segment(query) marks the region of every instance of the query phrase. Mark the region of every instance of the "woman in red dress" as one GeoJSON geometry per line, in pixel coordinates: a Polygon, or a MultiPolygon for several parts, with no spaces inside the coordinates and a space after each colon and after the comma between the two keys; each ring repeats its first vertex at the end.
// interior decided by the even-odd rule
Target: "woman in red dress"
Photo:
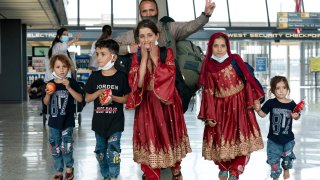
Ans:
{"type": "Polygon", "coordinates": [[[264,94],[263,90],[258,85],[248,70],[241,57],[237,54],[231,54],[229,38],[225,33],[215,33],[210,37],[208,45],[207,52],[201,71],[198,83],[204,87],[202,94],[201,106],[198,118],[205,121],[204,135],[203,140],[203,157],[208,160],[213,160],[220,170],[219,174],[219,178],[223,180],[229,178],[229,180],[237,180],[242,173],[249,159],[251,152],[256,151],[263,148],[263,140],[261,136],[260,129],[253,111],[254,101],[260,99],[264,94]],[[232,60],[236,61],[238,65],[245,76],[246,82],[245,84],[242,79],[236,72],[231,63],[232,60]]]}
{"type": "Polygon", "coordinates": [[[159,37],[159,32],[156,25],[151,20],[143,20],[138,25],[135,32],[140,44],[140,51],[132,55],[132,63],[128,77],[130,86],[132,90],[128,97],[126,107],[129,109],[135,109],[133,140],[133,147],[134,161],[141,164],[141,168],[145,175],[147,180],[160,180],[160,168],[164,168],[171,167],[173,175],[173,179],[181,180],[180,163],[187,153],[191,152],[186,126],[184,119],[181,100],[175,85],[175,76],[176,70],[174,60],[174,55],[172,50],[168,48],[165,62],[160,61],[160,47],[156,44],[159,37]]]}

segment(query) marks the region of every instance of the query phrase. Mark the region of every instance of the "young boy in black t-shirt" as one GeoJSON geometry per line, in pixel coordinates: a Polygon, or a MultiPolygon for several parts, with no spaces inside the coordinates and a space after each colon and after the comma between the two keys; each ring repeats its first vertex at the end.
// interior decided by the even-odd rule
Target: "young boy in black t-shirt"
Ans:
{"type": "Polygon", "coordinates": [[[93,72],[90,76],[86,85],[86,95],[85,99],[87,103],[93,101],[94,101],[94,111],[92,121],[92,130],[95,131],[96,142],[95,153],[100,166],[100,171],[104,179],[116,180],[120,172],[120,154],[121,150],[120,145],[121,134],[124,129],[124,118],[123,105],[127,100],[127,96],[130,91],[126,74],[120,71],[117,71],[114,66],[119,50],[119,45],[114,40],[108,39],[110,40],[101,40],[96,43],[96,59],[99,66],[98,71],[93,72]]]}
{"type": "Polygon", "coordinates": [[[267,147],[267,162],[271,167],[271,178],[277,180],[282,172],[281,165],[284,170],[283,177],[284,179],[288,179],[290,176],[289,171],[292,167],[293,161],[295,157],[293,150],[295,143],[294,139],[294,135],[292,131],[292,119],[298,120],[300,118],[300,114],[294,111],[296,104],[293,100],[287,98],[287,96],[290,91],[289,85],[287,79],[283,76],[276,76],[271,79],[270,86],[270,90],[275,96],[275,98],[267,100],[261,109],[260,101],[255,101],[255,109],[259,116],[263,118],[270,112],[270,124],[268,136],[267,147]]]}

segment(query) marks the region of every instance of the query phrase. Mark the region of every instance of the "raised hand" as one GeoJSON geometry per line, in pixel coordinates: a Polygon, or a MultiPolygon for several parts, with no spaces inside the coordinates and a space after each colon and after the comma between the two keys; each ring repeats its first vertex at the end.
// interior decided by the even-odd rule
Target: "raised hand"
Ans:
{"type": "Polygon", "coordinates": [[[206,0],[205,9],[205,14],[211,16],[216,6],[215,2],[213,2],[210,0],[206,0]]]}

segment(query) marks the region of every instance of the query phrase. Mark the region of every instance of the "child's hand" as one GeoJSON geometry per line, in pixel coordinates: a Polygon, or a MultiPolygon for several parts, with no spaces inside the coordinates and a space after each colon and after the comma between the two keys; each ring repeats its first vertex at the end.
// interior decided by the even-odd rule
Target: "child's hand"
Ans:
{"type": "Polygon", "coordinates": [[[100,102],[101,105],[108,105],[112,103],[112,93],[111,89],[100,89],[99,92],[100,93],[102,94],[99,94],[100,102]]]}
{"type": "Polygon", "coordinates": [[[293,119],[298,120],[300,118],[300,114],[295,112],[293,113],[291,113],[293,119]]]}
{"type": "Polygon", "coordinates": [[[51,95],[55,92],[48,89],[45,89],[46,94],[51,95]]]}
{"type": "Polygon", "coordinates": [[[261,110],[261,105],[259,100],[255,100],[254,103],[254,109],[257,113],[258,112],[261,110]]]}
{"type": "Polygon", "coordinates": [[[216,123],[215,121],[207,120],[205,121],[205,125],[207,125],[211,127],[213,127],[217,124],[216,123]]]}
{"type": "Polygon", "coordinates": [[[102,95],[105,91],[107,89],[99,89],[98,91],[97,89],[98,95],[102,95]]]}
{"type": "Polygon", "coordinates": [[[70,87],[70,83],[68,79],[66,78],[65,77],[62,81],[62,84],[65,85],[66,89],[69,89],[70,87]]]}

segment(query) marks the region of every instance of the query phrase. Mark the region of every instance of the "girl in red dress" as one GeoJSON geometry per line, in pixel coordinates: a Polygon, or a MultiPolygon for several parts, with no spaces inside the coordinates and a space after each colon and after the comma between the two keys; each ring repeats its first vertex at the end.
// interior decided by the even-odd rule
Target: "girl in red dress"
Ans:
{"type": "Polygon", "coordinates": [[[241,57],[237,54],[231,54],[229,39],[227,35],[223,33],[215,33],[210,37],[208,45],[207,52],[201,71],[198,83],[204,87],[202,94],[201,106],[198,118],[205,121],[204,135],[203,140],[203,148],[202,152],[205,159],[212,160],[218,165],[220,170],[219,177],[222,180],[238,180],[240,174],[242,174],[250,156],[251,152],[256,151],[263,148],[263,140],[261,136],[259,125],[257,123],[253,108],[255,100],[260,99],[264,94],[263,90],[258,85],[248,70],[241,57]],[[246,80],[245,84],[242,79],[236,72],[231,63],[232,60],[236,61],[246,80]]]}
{"type": "Polygon", "coordinates": [[[161,62],[160,57],[160,47],[156,44],[159,37],[159,32],[156,25],[151,20],[143,20],[138,25],[135,32],[140,44],[140,51],[132,55],[132,63],[128,77],[129,81],[129,85],[132,91],[129,94],[126,106],[129,109],[135,109],[133,139],[133,147],[134,161],[141,164],[141,168],[145,175],[147,180],[160,180],[160,168],[164,168],[171,167],[173,175],[173,179],[181,180],[180,163],[187,153],[191,152],[186,126],[184,119],[181,100],[175,85],[175,76],[176,70],[174,60],[174,55],[172,49],[166,49],[167,53],[165,62],[161,62]]]}

